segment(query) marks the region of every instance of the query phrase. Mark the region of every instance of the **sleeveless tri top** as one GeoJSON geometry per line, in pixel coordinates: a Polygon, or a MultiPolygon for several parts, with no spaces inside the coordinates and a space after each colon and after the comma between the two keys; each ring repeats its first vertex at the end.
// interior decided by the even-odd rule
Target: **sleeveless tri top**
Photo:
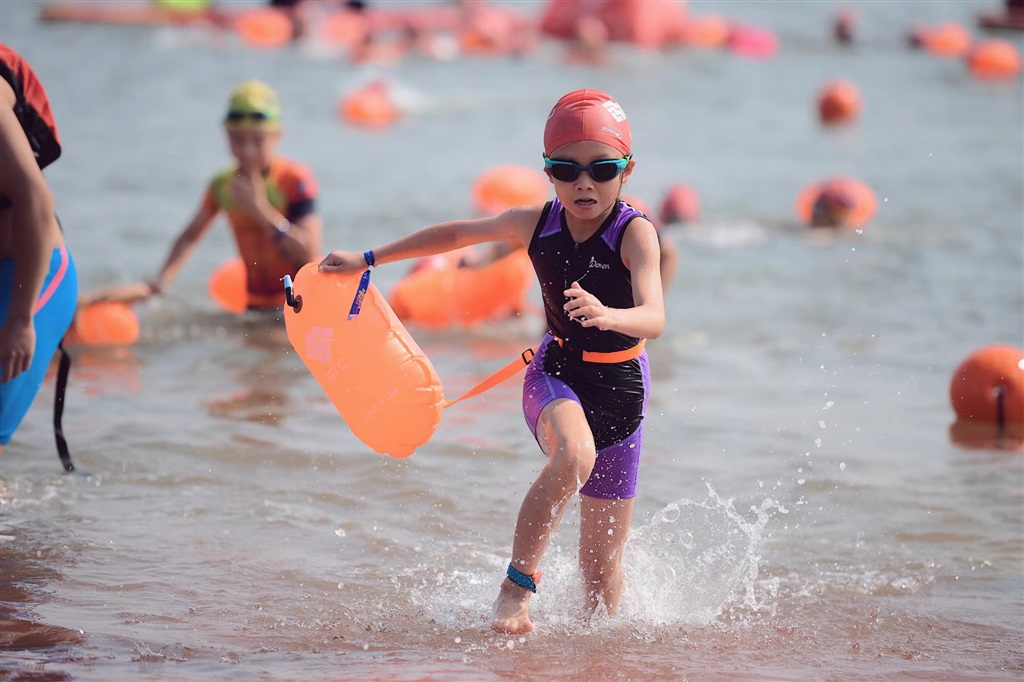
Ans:
{"type": "Polygon", "coordinates": [[[630,271],[622,263],[621,246],[626,228],[633,219],[644,214],[618,199],[607,219],[591,237],[580,243],[574,241],[567,227],[563,206],[557,198],[545,205],[531,241],[528,252],[540,282],[547,324],[552,334],[566,341],[569,347],[580,351],[611,352],[632,348],[639,342],[638,338],[612,331],[602,331],[594,327],[585,328],[569,318],[563,307],[567,299],[563,293],[575,281],[610,308],[629,308],[634,306],[630,271]]]}

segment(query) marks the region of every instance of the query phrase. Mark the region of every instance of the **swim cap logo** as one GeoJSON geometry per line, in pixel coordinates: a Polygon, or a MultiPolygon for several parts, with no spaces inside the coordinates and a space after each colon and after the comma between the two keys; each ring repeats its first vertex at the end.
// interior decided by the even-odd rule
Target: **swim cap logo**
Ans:
{"type": "Polygon", "coordinates": [[[333,354],[333,343],[334,329],[318,327],[312,327],[305,340],[306,350],[306,354],[311,359],[326,364],[331,362],[333,354]]]}
{"type": "Polygon", "coordinates": [[[626,120],[626,116],[623,110],[618,103],[612,100],[608,100],[601,106],[609,113],[616,123],[620,123],[626,120]]]}

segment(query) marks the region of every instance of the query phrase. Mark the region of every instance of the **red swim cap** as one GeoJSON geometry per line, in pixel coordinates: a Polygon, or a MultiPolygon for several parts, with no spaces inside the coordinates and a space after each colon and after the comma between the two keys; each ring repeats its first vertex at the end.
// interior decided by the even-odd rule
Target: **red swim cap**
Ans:
{"type": "Polygon", "coordinates": [[[571,92],[560,99],[554,106],[547,120],[544,133],[544,151],[549,155],[558,148],[566,144],[579,141],[594,141],[609,145],[621,152],[625,156],[629,154],[631,149],[631,136],[629,124],[625,114],[617,102],[609,95],[601,91],[590,89],[582,89],[571,92]]]}

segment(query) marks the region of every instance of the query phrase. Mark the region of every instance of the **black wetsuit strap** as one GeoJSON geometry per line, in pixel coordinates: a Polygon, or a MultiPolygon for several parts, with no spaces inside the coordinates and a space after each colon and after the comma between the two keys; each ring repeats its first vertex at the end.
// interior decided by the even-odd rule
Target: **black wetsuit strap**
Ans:
{"type": "Polygon", "coordinates": [[[75,472],[75,467],[72,462],[62,426],[66,387],[71,364],[71,358],[63,345],[63,341],[57,346],[61,355],[55,388],[54,412],[53,423],[57,450],[63,467],[66,472],[75,472]]]}

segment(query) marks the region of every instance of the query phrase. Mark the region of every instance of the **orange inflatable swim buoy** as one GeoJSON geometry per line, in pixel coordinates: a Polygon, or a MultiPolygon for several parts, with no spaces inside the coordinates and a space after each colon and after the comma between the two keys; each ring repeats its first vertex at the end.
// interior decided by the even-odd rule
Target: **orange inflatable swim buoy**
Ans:
{"type": "Polygon", "coordinates": [[[799,194],[796,201],[796,211],[803,223],[811,227],[835,227],[860,229],[866,226],[874,216],[877,209],[877,200],[873,191],[863,182],[854,178],[840,176],[807,186],[799,194]],[[817,209],[823,209],[833,213],[832,220],[822,221],[815,214],[817,209]]]}
{"type": "Polygon", "coordinates": [[[521,248],[483,267],[460,267],[451,260],[440,267],[423,267],[417,269],[395,284],[388,297],[388,302],[399,317],[408,322],[435,328],[459,324],[468,325],[505,316],[524,308],[524,299],[534,277],[531,261],[525,249],[521,248]]]}
{"type": "Polygon", "coordinates": [[[997,424],[1024,424],[1024,350],[1006,345],[993,345],[979,349],[966,358],[957,368],[953,375],[950,388],[950,397],[953,408],[959,418],[967,421],[997,424]]]}
{"type": "Polygon", "coordinates": [[[836,79],[826,84],[820,93],[817,101],[819,120],[826,125],[839,125],[852,122],[859,116],[861,105],[860,93],[854,85],[846,80],[836,79]]]}
{"type": "Polygon", "coordinates": [[[235,30],[246,44],[255,48],[268,49],[284,47],[293,39],[294,29],[292,20],[282,12],[275,9],[268,8],[247,11],[242,13],[235,18],[234,25],[235,30]]]}
{"type": "Polygon", "coordinates": [[[397,119],[398,113],[385,83],[375,82],[364,87],[354,90],[343,97],[339,105],[339,115],[345,120],[356,125],[379,128],[389,126],[397,119]]]}
{"type": "Polygon", "coordinates": [[[239,256],[224,262],[213,272],[208,281],[208,292],[212,299],[226,312],[240,314],[252,309],[276,309],[281,307],[285,301],[283,292],[272,295],[259,295],[248,293],[248,283],[245,261],[239,256]]]}
{"type": "Polygon", "coordinates": [[[496,167],[483,173],[474,183],[471,192],[474,205],[479,212],[485,215],[497,215],[513,207],[538,204],[546,202],[550,192],[550,183],[546,175],[541,170],[519,165],[509,164],[496,167]]]}
{"type": "Polygon", "coordinates": [[[226,312],[238,314],[244,313],[248,309],[247,278],[245,264],[241,257],[236,257],[225,262],[214,271],[208,281],[208,292],[212,299],[226,312]]]}
{"type": "Polygon", "coordinates": [[[993,39],[980,42],[967,56],[967,65],[972,74],[977,78],[987,80],[1006,79],[1014,77],[1021,71],[1021,55],[1013,44],[1006,41],[993,39]]]}
{"type": "Polygon", "coordinates": [[[946,22],[930,28],[919,29],[915,35],[921,46],[932,55],[943,57],[960,57],[966,54],[970,48],[972,39],[968,30],[956,22],[946,22]]]}
{"type": "Polygon", "coordinates": [[[138,340],[140,328],[138,319],[133,309],[128,304],[117,302],[102,302],[85,306],[77,311],[73,322],[66,335],[66,341],[70,344],[95,345],[130,345],[138,340]]]}
{"type": "Polygon", "coordinates": [[[409,456],[432,436],[440,422],[443,408],[443,389],[433,365],[404,327],[375,286],[371,282],[361,302],[361,309],[355,319],[347,319],[343,307],[353,300],[360,282],[360,274],[344,276],[320,274],[315,263],[309,263],[300,270],[294,281],[295,308],[285,305],[285,320],[289,341],[322,387],[355,436],[376,452],[401,458],[409,456]]]}
{"type": "Polygon", "coordinates": [[[689,47],[705,49],[714,49],[724,47],[728,41],[731,33],[731,28],[727,20],[717,15],[706,15],[687,19],[678,29],[678,41],[689,47]]]}

